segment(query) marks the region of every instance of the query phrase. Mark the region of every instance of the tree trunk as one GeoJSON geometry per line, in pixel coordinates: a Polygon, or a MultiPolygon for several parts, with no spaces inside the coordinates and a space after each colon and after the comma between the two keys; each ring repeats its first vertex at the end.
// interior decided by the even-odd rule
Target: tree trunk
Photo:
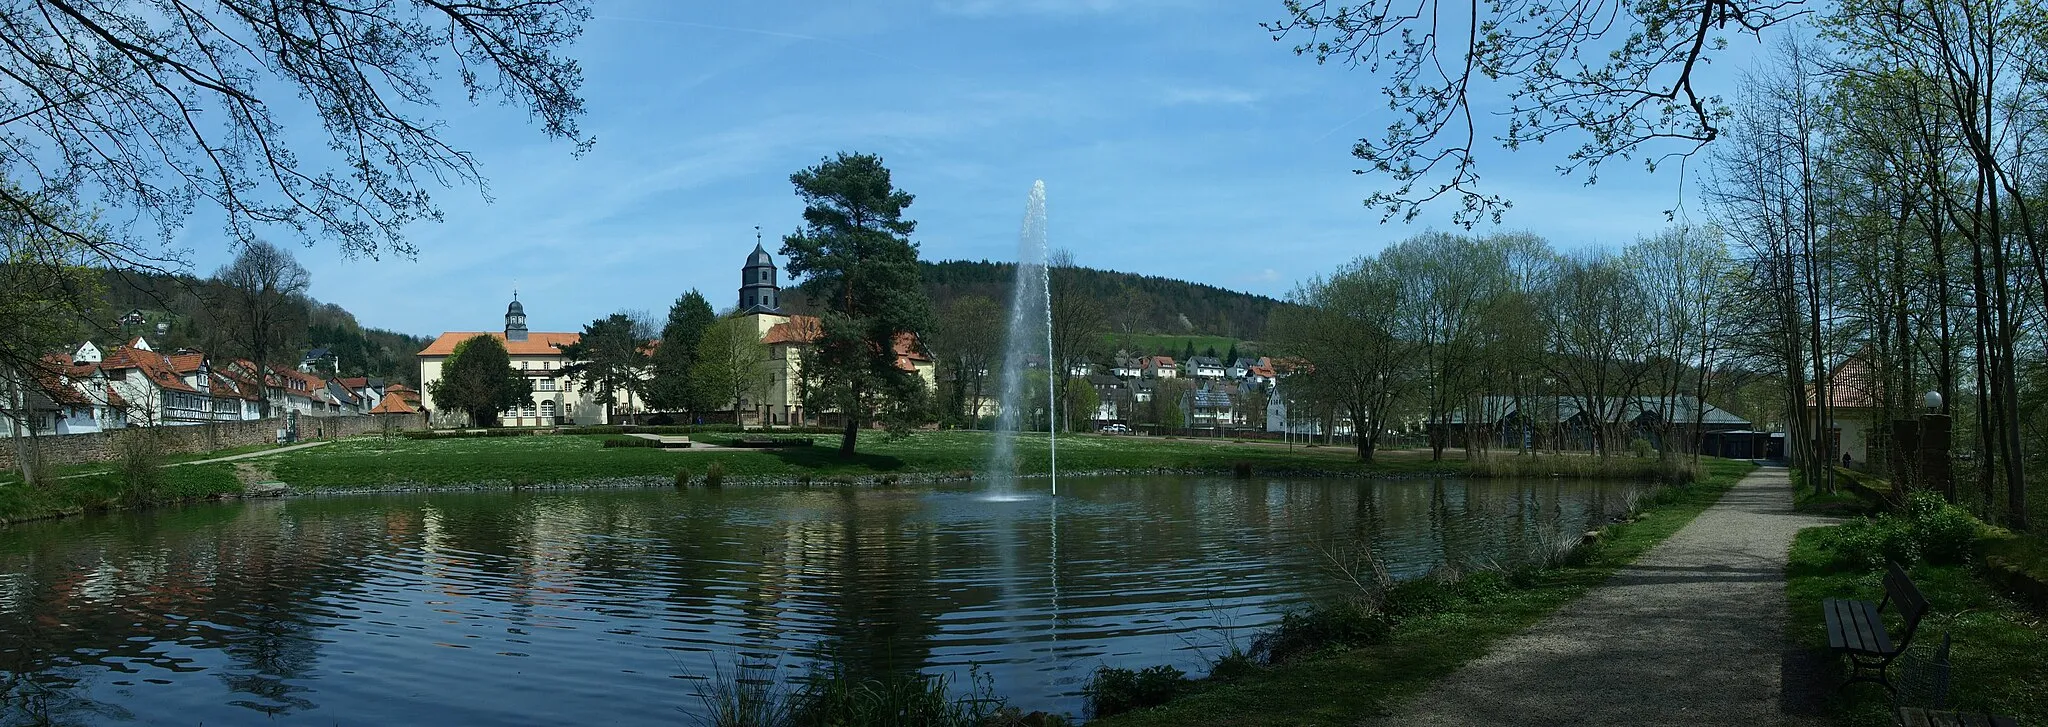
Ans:
{"type": "Polygon", "coordinates": [[[847,414],[838,455],[842,459],[852,459],[855,453],[855,447],[859,431],[859,423],[858,418],[849,413],[847,414]]]}

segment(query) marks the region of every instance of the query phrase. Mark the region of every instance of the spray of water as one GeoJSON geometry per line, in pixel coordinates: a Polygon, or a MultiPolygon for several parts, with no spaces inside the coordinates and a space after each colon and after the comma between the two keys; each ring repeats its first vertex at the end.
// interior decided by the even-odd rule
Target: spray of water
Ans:
{"type": "MultiPolygon", "coordinates": [[[[1049,279],[1047,262],[1046,212],[1043,181],[1036,181],[1032,187],[1019,240],[1017,263],[1010,305],[1007,335],[998,379],[997,402],[1000,407],[995,428],[995,438],[985,470],[993,495],[1002,496],[1014,493],[1016,478],[1016,438],[1028,422],[1025,379],[1028,359],[1042,343],[1048,377],[1046,407],[1049,435],[1056,427],[1055,393],[1051,383],[1057,379],[1052,373],[1049,279]]],[[[1056,441],[1049,443],[1056,472],[1056,441]]],[[[1053,484],[1055,496],[1057,485],[1056,475],[1053,484]]]]}

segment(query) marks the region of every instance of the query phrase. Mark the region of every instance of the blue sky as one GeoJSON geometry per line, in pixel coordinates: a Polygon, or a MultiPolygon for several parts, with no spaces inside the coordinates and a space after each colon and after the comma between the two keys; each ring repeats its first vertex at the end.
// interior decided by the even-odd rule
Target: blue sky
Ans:
{"type": "MultiPolygon", "coordinates": [[[[317,298],[349,308],[363,324],[421,334],[497,328],[515,281],[535,330],[570,330],[620,308],[662,312],[683,291],[697,287],[721,308],[735,303],[739,267],[760,224],[771,252],[801,220],[788,175],[840,149],[881,154],[915,202],[910,211],[926,259],[1009,259],[1033,179],[1047,182],[1051,241],[1087,266],[1168,276],[1281,297],[1300,279],[1431,227],[1449,227],[1447,206],[1411,223],[1383,223],[1359,202],[1383,180],[1353,175],[1352,141],[1386,126],[1385,104],[1370,73],[1298,58],[1256,26],[1281,15],[1278,0],[945,0],[921,2],[694,3],[604,0],[576,52],[586,73],[584,127],[598,143],[579,159],[567,144],[547,141],[517,108],[469,106],[453,97],[442,110],[458,146],[476,152],[490,181],[490,202],[466,187],[437,194],[447,219],[413,228],[415,259],[345,260],[330,246],[301,250],[317,298]]],[[[1502,228],[1537,231],[1561,247],[1618,246],[1660,227],[1683,193],[1677,175],[1620,163],[1591,188],[1551,171],[1569,147],[1561,142],[1516,154],[1483,149],[1486,187],[1516,201],[1502,228]]],[[[194,266],[210,272],[226,253],[202,246],[194,266]]]]}

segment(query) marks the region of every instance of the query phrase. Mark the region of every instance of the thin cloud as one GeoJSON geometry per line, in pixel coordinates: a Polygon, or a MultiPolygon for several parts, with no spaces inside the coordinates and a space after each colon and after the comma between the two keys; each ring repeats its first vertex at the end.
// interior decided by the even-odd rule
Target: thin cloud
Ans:
{"type": "Polygon", "coordinates": [[[1161,92],[1161,101],[1168,105],[1249,105],[1261,99],[1260,93],[1242,89],[1223,87],[1169,87],[1161,92]]]}

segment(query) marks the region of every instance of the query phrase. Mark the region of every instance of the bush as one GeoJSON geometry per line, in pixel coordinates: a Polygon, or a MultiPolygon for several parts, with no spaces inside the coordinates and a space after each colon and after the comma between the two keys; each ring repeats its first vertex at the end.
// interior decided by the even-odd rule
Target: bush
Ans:
{"type": "Polygon", "coordinates": [[[1222,681],[1231,681],[1253,674],[1258,668],[1257,660],[1247,652],[1233,648],[1211,664],[1210,678],[1222,681]]]}
{"type": "Polygon", "coordinates": [[[121,431],[115,440],[115,470],[123,483],[123,498],[130,504],[137,505],[157,502],[166,479],[163,468],[168,456],[168,446],[163,433],[154,427],[133,427],[121,431]]]}
{"type": "Polygon", "coordinates": [[[1836,540],[1835,551],[1839,560],[1850,566],[1866,570],[1880,569],[1889,560],[1908,567],[1920,559],[1920,547],[1908,522],[1897,517],[1879,516],[1850,522],[1830,531],[1836,540]]]}
{"type": "Polygon", "coordinates": [[[1184,673],[1172,666],[1158,665],[1139,671],[1104,666],[1097,669],[1084,691],[1088,711],[1092,718],[1101,718],[1136,710],[1150,708],[1164,704],[1185,690],[1191,683],[1184,673]]]}
{"type": "Polygon", "coordinates": [[[1252,653],[1268,663],[1283,663],[1299,656],[1334,647],[1351,647],[1386,643],[1392,635],[1395,620],[1392,616],[1361,601],[1353,600],[1334,605],[1313,608],[1286,613],[1272,630],[1260,635],[1253,641],[1252,653]]]}
{"type": "Polygon", "coordinates": [[[708,465],[703,481],[705,486],[711,488],[716,488],[721,487],[725,471],[723,464],[717,461],[713,461],[708,465]]]}
{"type": "Polygon", "coordinates": [[[1979,532],[1979,522],[1961,507],[1948,503],[1937,493],[1922,491],[1909,495],[1900,515],[1884,515],[1856,520],[1829,531],[1838,560],[1847,565],[1867,570],[1881,569],[1888,560],[1909,567],[1923,559],[1933,563],[1954,564],[1968,562],[1975,554],[1979,532]]]}
{"type": "Polygon", "coordinates": [[[603,442],[603,448],[645,448],[658,447],[660,443],[656,440],[633,437],[607,437],[603,442]]]}
{"type": "Polygon", "coordinates": [[[692,474],[689,469],[685,467],[678,470],[675,475],[674,481],[677,488],[680,489],[686,488],[691,480],[692,474]]]}
{"type": "Polygon", "coordinates": [[[1949,503],[1935,493],[1922,490],[1909,496],[1906,503],[1907,518],[1911,523],[1922,555],[1931,562],[1946,564],[1966,563],[1974,554],[1979,531],[1978,522],[1963,508],[1949,503]]]}

